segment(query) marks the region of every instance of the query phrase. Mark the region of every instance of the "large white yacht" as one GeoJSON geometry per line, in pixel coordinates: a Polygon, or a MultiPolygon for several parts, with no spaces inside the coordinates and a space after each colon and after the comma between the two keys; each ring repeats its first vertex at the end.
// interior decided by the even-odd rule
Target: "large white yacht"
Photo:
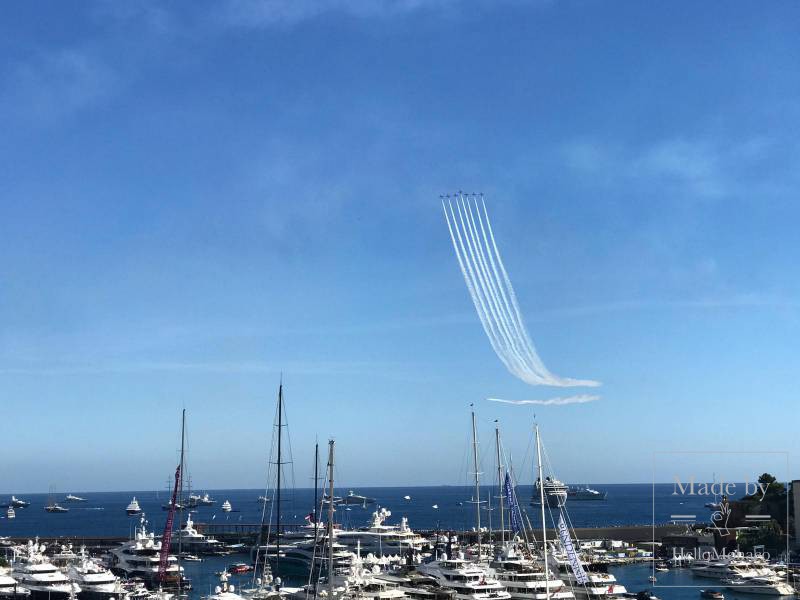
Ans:
{"type": "Polygon", "coordinates": [[[568,564],[560,563],[560,577],[573,592],[577,600],[606,600],[621,597],[628,592],[625,586],[619,583],[613,574],[605,572],[593,571],[587,568],[586,573],[589,580],[585,585],[578,584],[576,578],[568,564]]]}
{"type": "Polygon", "coordinates": [[[772,576],[774,577],[764,577],[742,578],[724,579],[722,582],[725,587],[740,593],[756,594],[774,596],[795,596],[795,589],[785,580],[772,576]]]}
{"type": "Polygon", "coordinates": [[[132,500],[126,508],[126,513],[131,516],[137,515],[142,513],[141,508],[135,496],[134,496],[132,500]]]}
{"type": "Polygon", "coordinates": [[[22,554],[15,559],[13,564],[12,577],[23,587],[30,591],[31,598],[35,600],[64,600],[81,591],[80,587],[71,581],[43,555],[45,546],[39,546],[37,542],[29,541],[22,554]]]}
{"type": "Polygon", "coordinates": [[[548,598],[556,600],[574,600],[575,596],[570,588],[557,575],[550,572],[549,576],[545,575],[544,569],[530,560],[524,558],[519,555],[513,545],[509,544],[505,547],[501,556],[490,563],[490,567],[494,569],[496,578],[507,590],[511,595],[512,600],[548,600],[548,598]]]}
{"type": "Polygon", "coordinates": [[[88,556],[85,548],[81,548],[78,559],[67,567],[67,574],[72,581],[80,586],[82,599],[101,600],[114,596],[122,596],[122,591],[119,579],[95,560],[88,556]]]}
{"type": "Polygon", "coordinates": [[[15,508],[24,508],[30,506],[30,502],[25,500],[19,499],[12,495],[8,506],[15,508]]]}
{"type": "Polygon", "coordinates": [[[388,525],[384,522],[393,514],[385,508],[380,508],[372,513],[371,521],[367,528],[354,530],[335,530],[335,540],[355,552],[360,544],[360,552],[374,554],[378,556],[407,554],[410,550],[418,553],[427,542],[427,540],[409,528],[407,518],[403,517],[399,525],[388,525]]]}
{"type": "Polygon", "coordinates": [[[453,589],[456,593],[455,600],[510,600],[511,596],[504,586],[497,580],[491,577],[489,572],[479,565],[468,562],[461,557],[449,559],[445,554],[441,559],[419,565],[418,571],[423,574],[431,576],[443,587],[453,589]]]}
{"type": "Polygon", "coordinates": [[[0,600],[23,600],[30,597],[30,591],[18,584],[18,583],[11,575],[11,569],[7,567],[0,567],[0,600]]]}
{"type": "Polygon", "coordinates": [[[207,555],[210,554],[221,554],[224,550],[224,544],[216,539],[206,536],[198,532],[194,527],[194,523],[191,518],[191,513],[189,513],[185,524],[173,538],[173,547],[179,548],[184,552],[207,555]]]}
{"type": "Polygon", "coordinates": [[[702,560],[697,560],[691,565],[691,570],[694,576],[720,579],[750,579],[756,577],[765,577],[775,574],[771,570],[765,567],[761,568],[742,559],[730,558],[725,559],[715,560],[710,561],[702,560]]]}
{"type": "MultiPolygon", "coordinates": [[[[141,514],[140,525],[136,528],[134,539],[110,550],[109,554],[112,572],[130,578],[139,577],[149,582],[155,581],[158,577],[160,562],[161,540],[156,538],[153,532],[147,532],[145,514],[141,514]]],[[[179,565],[176,556],[169,555],[166,569],[166,573],[169,579],[175,581],[183,570],[179,565]]]]}

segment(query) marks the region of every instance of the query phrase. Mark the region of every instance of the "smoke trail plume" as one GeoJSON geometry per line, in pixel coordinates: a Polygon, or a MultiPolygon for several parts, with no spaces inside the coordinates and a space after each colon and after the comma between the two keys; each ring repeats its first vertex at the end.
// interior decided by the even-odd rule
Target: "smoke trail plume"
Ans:
{"type": "Polygon", "coordinates": [[[593,395],[576,395],[567,397],[556,397],[544,400],[509,400],[493,398],[487,398],[488,401],[516,405],[557,405],[582,404],[599,400],[601,396],[593,395]]]}
{"type": "Polygon", "coordinates": [[[593,387],[601,385],[596,381],[559,377],[548,370],[538,355],[523,321],[516,295],[498,249],[483,197],[479,207],[477,195],[467,196],[459,192],[452,200],[449,196],[442,198],[442,205],[452,243],[461,272],[481,323],[492,347],[498,357],[512,374],[529,384],[562,387],[586,386],[593,387]]]}

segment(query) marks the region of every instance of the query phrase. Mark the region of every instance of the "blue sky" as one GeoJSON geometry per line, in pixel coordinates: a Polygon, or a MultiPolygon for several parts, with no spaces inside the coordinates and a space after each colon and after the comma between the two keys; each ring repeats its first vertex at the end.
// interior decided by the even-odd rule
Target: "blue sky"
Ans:
{"type": "Polygon", "coordinates": [[[654,450],[780,450],[797,457],[796,390],[800,297],[798,265],[800,78],[796,3],[732,3],[370,1],[296,2],[264,0],[180,3],[20,2],[6,6],[0,26],[0,383],[4,455],[0,492],[162,488],[175,463],[180,408],[188,408],[192,478],[200,488],[262,486],[279,372],[283,371],[298,485],[307,482],[314,439],[338,439],[339,469],[344,485],[463,483],[470,402],[475,402],[485,449],[496,417],[523,472],[533,410],[489,404],[484,398],[550,398],[560,391],[530,387],[506,373],[483,335],[455,261],[437,197],[458,189],[485,192],[499,243],[539,354],[555,374],[603,381],[599,402],[536,411],[556,473],[569,481],[650,481],[654,450]]]}

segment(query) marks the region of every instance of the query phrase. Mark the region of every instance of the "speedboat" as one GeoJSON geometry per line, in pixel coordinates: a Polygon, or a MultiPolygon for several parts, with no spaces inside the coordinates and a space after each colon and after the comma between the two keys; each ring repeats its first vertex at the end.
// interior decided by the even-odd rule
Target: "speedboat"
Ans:
{"type": "Polygon", "coordinates": [[[226,499],[222,504],[220,509],[224,512],[231,512],[232,508],[230,501],[226,499]]]}
{"type": "Polygon", "coordinates": [[[44,546],[39,547],[37,539],[36,543],[29,541],[20,560],[14,561],[12,576],[22,587],[28,589],[33,600],[66,600],[81,591],[80,586],[72,582],[55,566],[43,555],[44,546]]]}
{"type": "Polygon", "coordinates": [[[69,509],[61,506],[56,502],[52,502],[45,507],[45,510],[50,513],[65,513],[69,511],[69,509]]]}
{"type": "Polygon", "coordinates": [[[16,515],[13,507],[9,506],[6,512],[7,519],[14,519],[16,515]]]}
{"type": "Polygon", "coordinates": [[[134,496],[132,500],[126,508],[126,513],[130,516],[141,514],[141,508],[135,496],[134,496]]]}
{"type": "Polygon", "coordinates": [[[407,501],[411,501],[411,499],[412,499],[410,495],[405,495],[403,498],[403,500],[407,501]]]}
{"type": "Polygon", "coordinates": [[[71,494],[67,494],[65,498],[66,503],[67,502],[87,502],[87,499],[71,494]]]}
{"type": "Polygon", "coordinates": [[[253,571],[253,566],[245,563],[237,563],[232,565],[228,568],[227,572],[231,574],[240,574],[249,572],[253,571]]]}

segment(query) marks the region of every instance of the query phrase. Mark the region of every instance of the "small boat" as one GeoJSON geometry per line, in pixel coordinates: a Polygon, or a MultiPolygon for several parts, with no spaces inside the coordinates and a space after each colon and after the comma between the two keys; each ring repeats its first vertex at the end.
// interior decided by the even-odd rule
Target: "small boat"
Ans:
{"type": "Polygon", "coordinates": [[[14,519],[16,515],[13,507],[9,506],[6,513],[7,517],[7,519],[14,519]]]}
{"type": "Polygon", "coordinates": [[[253,566],[249,565],[245,563],[238,563],[231,565],[228,569],[228,573],[233,574],[238,574],[247,573],[253,571],[253,566]]]}
{"type": "Polygon", "coordinates": [[[71,494],[67,494],[65,498],[65,502],[87,502],[87,499],[71,494]]]}
{"type": "Polygon", "coordinates": [[[403,498],[404,501],[411,501],[411,499],[412,499],[410,495],[405,495],[403,498]]]}
{"type": "MultiPolygon", "coordinates": [[[[172,508],[172,504],[171,501],[167,503],[162,505],[162,510],[167,511],[168,511],[172,508]]],[[[183,506],[179,503],[175,502],[175,509],[178,510],[182,510],[183,506]]]]}
{"type": "Polygon", "coordinates": [[[660,572],[668,572],[669,568],[667,564],[662,562],[658,562],[660,563],[656,563],[654,567],[655,571],[660,572]]]}
{"type": "Polygon", "coordinates": [[[231,512],[232,508],[231,504],[229,500],[225,500],[222,504],[220,509],[224,512],[231,512]]]}
{"type": "Polygon", "coordinates": [[[724,600],[724,594],[720,591],[716,590],[712,590],[700,589],[700,596],[707,599],[712,600],[724,600]]]}
{"type": "Polygon", "coordinates": [[[181,560],[189,562],[201,562],[202,558],[198,556],[191,554],[184,553],[180,555],[181,560]]]}
{"type": "Polygon", "coordinates": [[[436,504],[432,505],[433,510],[434,509],[438,509],[439,508],[438,504],[436,504]]]}
{"type": "Polygon", "coordinates": [[[271,501],[271,499],[265,496],[259,496],[257,501],[263,504],[271,501]]]}
{"type": "Polygon", "coordinates": [[[656,583],[657,581],[656,577],[652,575],[648,577],[648,580],[652,583],[656,583]]]}
{"type": "Polygon", "coordinates": [[[134,496],[132,500],[126,508],[126,513],[130,516],[137,515],[141,513],[141,508],[138,502],[134,496]]]}

